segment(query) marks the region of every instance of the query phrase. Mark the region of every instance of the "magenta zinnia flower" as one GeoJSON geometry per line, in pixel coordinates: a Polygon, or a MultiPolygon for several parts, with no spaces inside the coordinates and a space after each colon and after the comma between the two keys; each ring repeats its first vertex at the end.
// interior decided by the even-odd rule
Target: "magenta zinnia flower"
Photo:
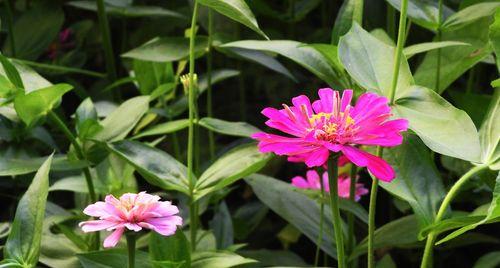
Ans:
{"type": "MultiPolygon", "coordinates": [[[[317,190],[321,189],[320,180],[318,172],[314,170],[308,170],[306,174],[306,178],[299,176],[292,178],[292,185],[304,189],[310,189],[317,190]]],[[[338,195],[339,197],[348,199],[350,196],[350,184],[351,178],[345,174],[341,174],[338,178],[338,195]]],[[[356,183],[355,200],[358,202],[361,197],[369,192],[362,183],[356,183]]],[[[323,187],[326,192],[329,192],[328,172],[324,172],[322,176],[323,187]]]]}
{"type": "Polygon", "coordinates": [[[259,147],[261,152],[273,152],[279,155],[287,155],[290,162],[303,161],[309,167],[322,166],[327,160],[331,152],[341,152],[352,162],[358,166],[365,167],[376,177],[384,181],[391,181],[395,176],[394,170],[387,162],[380,158],[357,148],[356,145],[365,145],[396,146],[402,143],[402,137],[401,132],[407,130],[408,122],[404,119],[390,120],[391,112],[387,98],[379,96],[373,93],[365,93],[360,96],[355,106],[350,105],[353,93],[352,89],[344,91],[341,99],[338,92],[328,88],[318,90],[319,99],[311,103],[308,97],[302,95],[292,99],[293,106],[283,105],[284,109],[265,108],[262,112],[268,119],[266,125],[291,135],[291,137],[270,134],[262,132],[254,134],[253,138],[259,140],[259,147]]]}
{"type": "Polygon", "coordinates": [[[100,201],[90,205],[85,208],[84,213],[90,216],[99,218],[99,220],[94,220],[82,222],[79,225],[84,232],[93,232],[102,230],[115,231],[105,239],[103,245],[106,248],[116,246],[120,239],[126,228],[129,230],[137,232],[144,228],[153,230],[162,235],[167,236],[175,234],[178,225],[182,225],[182,218],[176,215],[179,211],[177,207],[168,201],[161,201],[159,196],[147,194],[145,191],[138,194],[128,193],[122,195],[118,200],[112,195],[107,195],[104,202],[100,201]]]}

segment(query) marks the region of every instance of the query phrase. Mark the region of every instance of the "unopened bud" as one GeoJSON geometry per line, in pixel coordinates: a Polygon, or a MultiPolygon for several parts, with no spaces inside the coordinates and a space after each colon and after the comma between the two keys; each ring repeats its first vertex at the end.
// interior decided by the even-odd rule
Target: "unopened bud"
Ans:
{"type": "MultiPolygon", "coordinates": [[[[189,74],[185,74],[180,77],[180,80],[183,86],[185,95],[186,94],[187,96],[189,92],[190,80],[190,76],[189,74]]],[[[197,92],[198,85],[197,78],[197,74],[193,74],[193,91],[197,92]]]]}

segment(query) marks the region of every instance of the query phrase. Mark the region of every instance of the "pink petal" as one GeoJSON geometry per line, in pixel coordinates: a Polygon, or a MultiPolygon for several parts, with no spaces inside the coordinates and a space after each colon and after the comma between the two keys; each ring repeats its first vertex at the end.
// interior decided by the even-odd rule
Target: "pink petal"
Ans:
{"type": "Polygon", "coordinates": [[[308,183],[304,178],[300,176],[297,176],[293,178],[292,177],[291,184],[294,186],[298,188],[307,189],[309,188],[309,184],[308,183]]]}
{"type": "Polygon", "coordinates": [[[108,229],[113,227],[119,224],[118,222],[109,221],[105,220],[94,220],[92,221],[87,221],[79,223],[79,225],[82,229],[82,231],[86,233],[89,232],[93,232],[108,229]]]}
{"type": "Polygon", "coordinates": [[[363,167],[367,167],[370,172],[377,178],[383,181],[388,182],[392,181],[395,177],[395,173],[392,167],[383,159],[358,149],[354,147],[348,146],[344,146],[342,151],[347,158],[352,162],[358,166],[363,167]]]}
{"type": "Polygon", "coordinates": [[[343,92],[341,100],[341,111],[343,112],[350,103],[352,99],[353,94],[353,90],[349,89],[345,89],[343,92]]]}
{"type": "Polygon", "coordinates": [[[117,228],[115,231],[104,240],[103,247],[106,248],[115,247],[119,241],[125,229],[126,228],[117,228]]]}
{"type": "Polygon", "coordinates": [[[316,170],[308,170],[306,174],[308,184],[311,189],[320,189],[321,187],[320,183],[320,179],[319,175],[316,170]]]}

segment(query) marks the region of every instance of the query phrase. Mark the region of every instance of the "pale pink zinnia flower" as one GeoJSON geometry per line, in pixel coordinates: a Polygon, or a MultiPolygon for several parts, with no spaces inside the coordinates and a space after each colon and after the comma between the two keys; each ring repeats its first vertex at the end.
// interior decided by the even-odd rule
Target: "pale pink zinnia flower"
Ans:
{"type": "MultiPolygon", "coordinates": [[[[308,170],[306,174],[306,178],[299,176],[292,178],[292,185],[304,189],[310,189],[317,190],[321,189],[320,179],[317,171],[313,170],[308,170]]],[[[350,196],[350,184],[351,178],[345,174],[341,174],[338,178],[338,195],[339,197],[348,199],[350,196]]],[[[361,197],[369,192],[362,183],[356,183],[355,200],[358,201],[361,197]]],[[[329,192],[328,172],[324,172],[322,176],[323,188],[326,192],[329,192]]]]}
{"type": "Polygon", "coordinates": [[[145,191],[138,194],[128,193],[122,195],[118,200],[112,195],[107,195],[104,202],[100,201],[90,205],[85,208],[84,213],[90,216],[99,218],[99,220],[94,220],[82,222],[79,225],[84,232],[93,232],[102,230],[115,231],[104,240],[103,246],[107,248],[116,246],[125,230],[125,228],[137,232],[144,228],[153,230],[162,235],[167,236],[175,234],[178,225],[182,225],[182,218],[176,215],[180,212],[177,207],[168,201],[161,201],[159,196],[147,194],[145,191]]]}
{"type": "Polygon", "coordinates": [[[380,158],[355,147],[357,145],[378,145],[387,147],[400,145],[402,141],[401,132],[407,130],[408,122],[404,119],[390,120],[391,110],[387,98],[371,93],[365,93],[360,96],[355,106],[350,105],[353,93],[352,89],[344,91],[341,99],[338,92],[328,88],[318,90],[319,99],[311,103],[308,97],[302,95],[292,99],[293,106],[283,105],[284,109],[265,108],[262,112],[268,119],[266,125],[286,133],[294,137],[281,136],[262,132],[254,134],[253,138],[259,140],[259,147],[261,152],[273,152],[279,155],[287,155],[290,162],[303,161],[309,167],[322,166],[327,160],[331,152],[341,152],[352,162],[358,166],[365,167],[376,177],[384,181],[391,181],[395,176],[394,170],[387,162],[380,158]]]}

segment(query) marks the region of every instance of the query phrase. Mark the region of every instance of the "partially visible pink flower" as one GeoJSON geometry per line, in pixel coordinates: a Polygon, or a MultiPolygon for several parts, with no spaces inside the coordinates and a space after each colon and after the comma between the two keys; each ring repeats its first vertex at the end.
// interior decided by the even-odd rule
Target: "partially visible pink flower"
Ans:
{"type": "MultiPolygon", "coordinates": [[[[321,189],[319,174],[314,170],[308,170],[306,174],[306,180],[301,176],[297,176],[292,179],[292,185],[304,189],[314,189],[316,190],[321,189]]],[[[338,182],[338,193],[339,197],[348,199],[350,196],[350,184],[351,178],[347,175],[343,174],[339,175],[338,182]]],[[[361,197],[369,192],[362,183],[356,183],[355,200],[358,201],[361,197]]],[[[328,173],[324,172],[322,176],[323,186],[325,191],[329,193],[328,173]]]]}
{"type": "Polygon", "coordinates": [[[112,195],[107,195],[104,202],[100,201],[90,205],[85,208],[84,213],[90,216],[100,218],[97,220],[86,221],[79,224],[83,232],[92,232],[104,230],[115,231],[104,240],[103,246],[107,248],[116,246],[125,230],[126,229],[138,232],[143,228],[150,229],[162,235],[167,236],[175,234],[178,225],[182,225],[182,218],[176,215],[180,212],[177,207],[168,201],[161,201],[159,196],[147,194],[146,192],[141,192],[137,194],[127,193],[122,195],[118,200],[112,195]]]}
{"type": "Polygon", "coordinates": [[[261,132],[255,134],[251,136],[259,141],[259,148],[261,152],[273,152],[279,155],[287,155],[290,161],[303,161],[309,167],[322,166],[327,160],[331,151],[340,152],[356,165],[362,167],[366,167],[376,177],[384,181],[390,181],[394,179],[395,173],[392,167],[381,158],[361,150],[354,146],[359,145],[378,145],[388,147],[400,145],[403,139],[401,133],[407,130],[408,124],[407,120],[401,119],[390,120],[391,110],[387,98],[379,96],[373,93],[365,93],[360,96],[355,106],[350,105],[353,93],[352,89],[344,91],[341,99],[339,93],[327,87],[318,91],[319,99],[311,103],[308,97],[302,95],[292,99],[293,106],[283,105],[284,109],[265,108],[262,112],[268,119],[266,125],[292,136],[283,136],[261,132]]]}

